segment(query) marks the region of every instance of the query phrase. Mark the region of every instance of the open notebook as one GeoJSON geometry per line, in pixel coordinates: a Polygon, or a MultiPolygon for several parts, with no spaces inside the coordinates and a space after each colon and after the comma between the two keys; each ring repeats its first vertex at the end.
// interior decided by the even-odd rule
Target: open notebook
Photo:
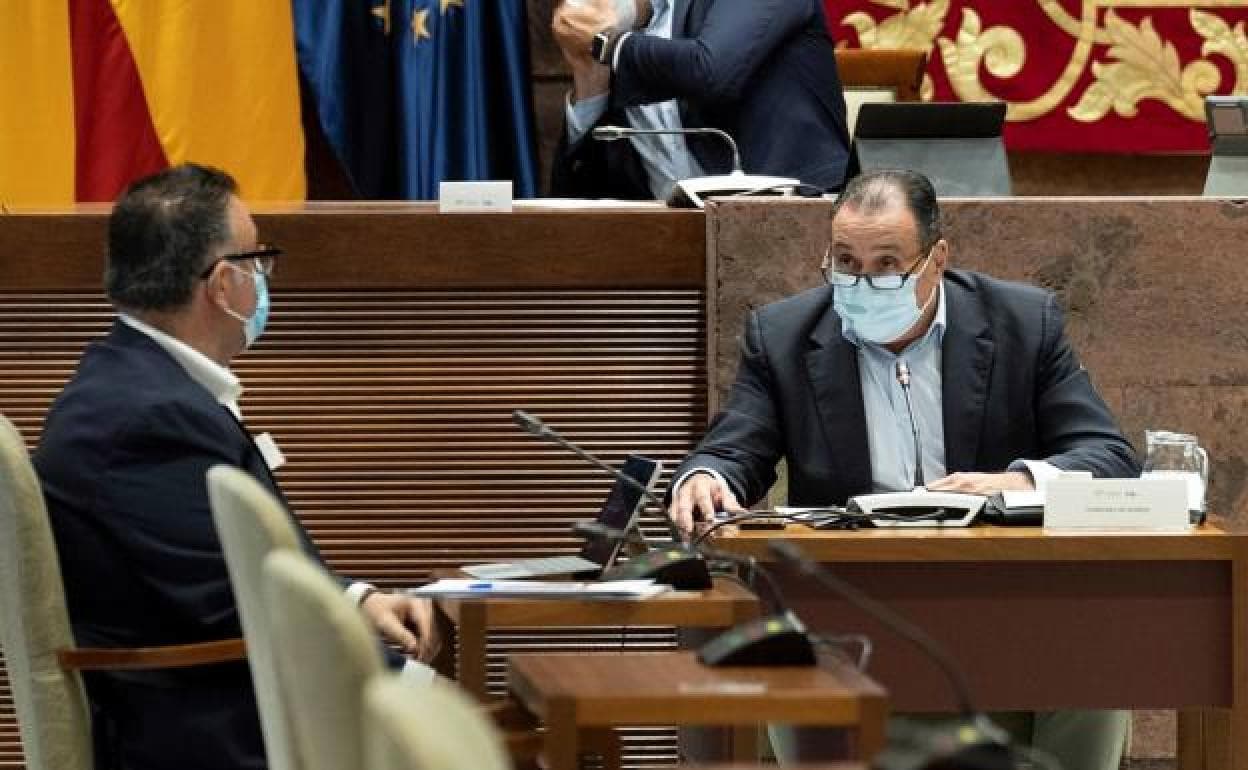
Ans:
{"type": "MultiPolygon", "coordinates": [[[[602,538],[593,538],[586,541],[579,555],[561,555],[518,560],[511,562],[462,566],[464,572],[476,578],[493,580],[571,574],[596,580],[615,561],[622,546],[620,541],[613,542],[602,538]]],[[[641,490],[618,478],[597,514],[597,521],[608,528],[626,531],[632,529],[644,506],[644,497],[641,490]]],[[[652,487],[659,477],[662,465],[660,461],[630,454],[621,469],[623,474],[637,481],[648,490],[652,487]]]]}

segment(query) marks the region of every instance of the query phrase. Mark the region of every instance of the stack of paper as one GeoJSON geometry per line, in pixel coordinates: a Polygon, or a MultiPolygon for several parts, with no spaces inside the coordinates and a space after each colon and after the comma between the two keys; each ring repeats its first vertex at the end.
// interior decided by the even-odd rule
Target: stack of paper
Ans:
{"type": "Polygon", "coordinates": [[[475,579],[447,578],[409,591],[411,595],[459,598],[473,597],[544,598],[577,598],[622,599],[647,598],[669,590],[670,586],[656,583],[651,579],[589,582],[519,580],[500,580],[486,581],[475,579]]]}

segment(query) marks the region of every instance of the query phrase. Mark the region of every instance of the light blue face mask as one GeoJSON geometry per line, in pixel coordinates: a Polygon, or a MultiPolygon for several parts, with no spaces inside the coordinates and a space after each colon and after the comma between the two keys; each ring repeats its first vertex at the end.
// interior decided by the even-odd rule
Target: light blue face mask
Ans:
{"type": "MultiPolygon", "coordinates": [[[[920,308],[917,298],[917,287],[919,278],[926,269],[926,263],[921,270],[911,276],[897,289],[877,289],[870,286],[867,280],[861,279],[853,286],[834,284],[834,308],[842,320],[843,326],[851,330],[861,339],[882,345],[895,341],[918,322],[926,308],[937,297],[937,292],[933,291],[927,302],[920,308]]],[[[930,260],[930,253],[925,259],[930,260]]]]}
{"type": "Polygon", "coordinates": [[[270,308],[270,300],[266,276],[262,273],[257,271],[251,272],[230,265],[241,272],[248,273],[252,278],[255,287],[256,297],[255,309],[251,317],[245,317],[230,308],[225,308],[227,313],[244,324],[243,330],[245,337],[245,347],[250,348],[262,334],[265,329],[270,308]]]}

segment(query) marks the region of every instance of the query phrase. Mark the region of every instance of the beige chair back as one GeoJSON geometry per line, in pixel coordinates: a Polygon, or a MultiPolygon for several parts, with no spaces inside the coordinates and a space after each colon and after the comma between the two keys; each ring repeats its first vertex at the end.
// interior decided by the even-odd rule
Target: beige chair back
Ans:
{"type": "Polygon", "coordinates": [[[17,712],[28,770],[90,770],[93,764],[90,713],[80,675],[61,669],[56,652],[75,646],[68,617],[58,556],[42,492],[21,436],[8,419],[0,415],[0,646],[4,655],[17,712]]]}
{"type": "Polygon", "coordinates": [[[362,716],[366,770],[508,770],[511,766],[501,735],[483,713],[479,704],[455,684],[443,681],[417,689],[396,677],[386,675],[375,678],[366,688],[362,716]]]}
{"type": "Polygon", "coordinates": [[[305,770],[338,770],[363,766],[360,714],[365,684],[384,670],[381,652],[364,616],[326,572],[301,552],[279,550],[269,555],[264,562],[264,597],[272,619],[270,633],[281,654],[276,660],[291,710],[293,732],[305,770]]]}
{"type": "Polygon", "coordinates": [[[222,546],[248,649],[248,659],[260,714],[268,764],[271,770],[301,770],[307,766],[299,760],[290,726],[291,718],[276,664],[277,649],[272,639],[270,618],[263,597],[262,568],[265,557],[279,549],[299,551],[298,537],[283,506],[251,475],[235,467],[220,465],[208,470],[207,483],[213,518],[222,546]]]}

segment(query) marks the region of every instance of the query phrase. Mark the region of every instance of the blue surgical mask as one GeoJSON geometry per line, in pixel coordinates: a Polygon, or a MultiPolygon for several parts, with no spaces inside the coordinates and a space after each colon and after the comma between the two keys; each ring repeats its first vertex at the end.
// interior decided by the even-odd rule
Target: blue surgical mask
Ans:
{"type": "MultiPolygon", "coordinates": [[[[270,306],[270,300],[266,276],[261,272],[249,272],[254,284],[256,296],[255,310],[250,317],[245,317],[230,308],[225,308],[226,312],[243,323],[243,330],[245,337],[245,347],[250,348],[261,335],[266,327],[270,306]]],[[[246,273],[239,268],[234,268],[246,273]]]]}
{"type": "Polygon", "coordinates": [[[851,330],[861,339],[882,345],[890,343],[898,339],[917,323],[930,302],[938,295],[935,290],[921,308],[917,299],[918,278],[924,272],[920,270],[917,274],[911,275],[899,289],[875,289],[865,280],[859,280],[855,286],[835,285],[834,290],[834,308],[842,320],[843,326],[851,330]]]}

